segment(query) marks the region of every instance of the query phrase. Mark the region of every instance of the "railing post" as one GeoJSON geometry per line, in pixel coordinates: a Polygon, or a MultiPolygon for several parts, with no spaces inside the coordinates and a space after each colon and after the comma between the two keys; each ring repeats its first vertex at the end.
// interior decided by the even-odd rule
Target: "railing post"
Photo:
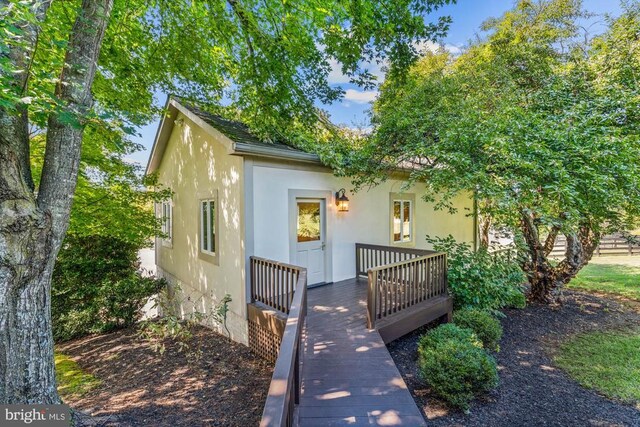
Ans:
{"type": "Polygon", "coordinates": [[[254,264],[254,260],[253,256],[250,256],[249,262],[250,266],[250,300],[249,302],[251,303],[255,302],[255,297],[254,299],[255,293],[255,281],[254,264]]]}
{"type": "Polygon", "coordinates": [[[377,310],[377,273],[370,269],[368,271],[368,287],[367,310],[367,327],[372,330],[375,326],[375,321],[377,310]]]}
{"type": "Polygon", "coordinates": [[[444,294],[447,295],[449,294],[448,287],[448,260],[446,252],[443,256],[444,258],[444,284],[445,288],[444,290],[444,294]]]}
{"type": "Polygon", "coordinates": [[[356,243],[355,246],[355,253],[356,261],[355,259],[356,273],[356,280],[360,275],[361,270],[360,265],[360,259],[359,248],[359,244],[356,243]]]}

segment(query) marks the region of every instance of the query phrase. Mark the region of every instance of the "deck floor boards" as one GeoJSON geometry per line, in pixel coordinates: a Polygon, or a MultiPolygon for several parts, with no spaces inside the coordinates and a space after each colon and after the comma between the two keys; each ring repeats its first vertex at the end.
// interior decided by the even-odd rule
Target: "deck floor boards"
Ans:
{"type": "Polygon", "coordinates": [[[359,425],[392,425],[425,426],[424,420],[379,333],[366,327],[366,308],[367,286],[366,280],[351,279],[311,289],[308,293],[308,311],[304,336],[304,354],[301,378],[302,382],[302,391],[300,403],[297,408],[297,417],[300,426],[359,425]]]}

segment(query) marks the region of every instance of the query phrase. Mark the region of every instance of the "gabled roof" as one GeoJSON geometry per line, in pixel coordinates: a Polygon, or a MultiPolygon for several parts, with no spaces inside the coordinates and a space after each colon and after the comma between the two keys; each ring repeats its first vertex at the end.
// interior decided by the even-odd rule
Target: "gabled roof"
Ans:
{"type": "Polygon", "coordinates": [[[226,147],[229,154],[234,155],[246,155],[321,164],[319,157],[315,154],[304,151],[282,143],[265,141],[252,134],[247,126],[240,122],[226,119],[220,116],[209,113],[199,107],[173,95],[168,98],[165,109],[166,113],[159,126],[146,169],[146,174],[153,173],[160,165],[178,113],[182,113],[204,130],[216,138],[226,147]]]}

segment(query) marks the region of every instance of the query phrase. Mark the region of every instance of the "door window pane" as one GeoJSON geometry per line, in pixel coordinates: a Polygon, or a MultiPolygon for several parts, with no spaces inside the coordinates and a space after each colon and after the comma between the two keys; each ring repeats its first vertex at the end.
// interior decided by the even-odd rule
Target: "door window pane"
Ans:
{"type": "Polygon", "coordinates": [[[302,242],[317,241],[321,240],[320,213],[321,215],[320,202],[298,202],[297,205],[298,210],[297,229],[297,241],[302,242]]]}

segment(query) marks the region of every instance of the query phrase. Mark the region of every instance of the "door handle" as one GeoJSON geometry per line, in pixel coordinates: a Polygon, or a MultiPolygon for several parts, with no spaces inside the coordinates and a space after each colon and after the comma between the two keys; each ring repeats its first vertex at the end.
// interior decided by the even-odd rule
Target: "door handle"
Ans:
{"type": "Polygon", "coordinates": [[[323,242],[321,246],[321,248],[324,252],[326,246],[327,245],[323,242]]]}

